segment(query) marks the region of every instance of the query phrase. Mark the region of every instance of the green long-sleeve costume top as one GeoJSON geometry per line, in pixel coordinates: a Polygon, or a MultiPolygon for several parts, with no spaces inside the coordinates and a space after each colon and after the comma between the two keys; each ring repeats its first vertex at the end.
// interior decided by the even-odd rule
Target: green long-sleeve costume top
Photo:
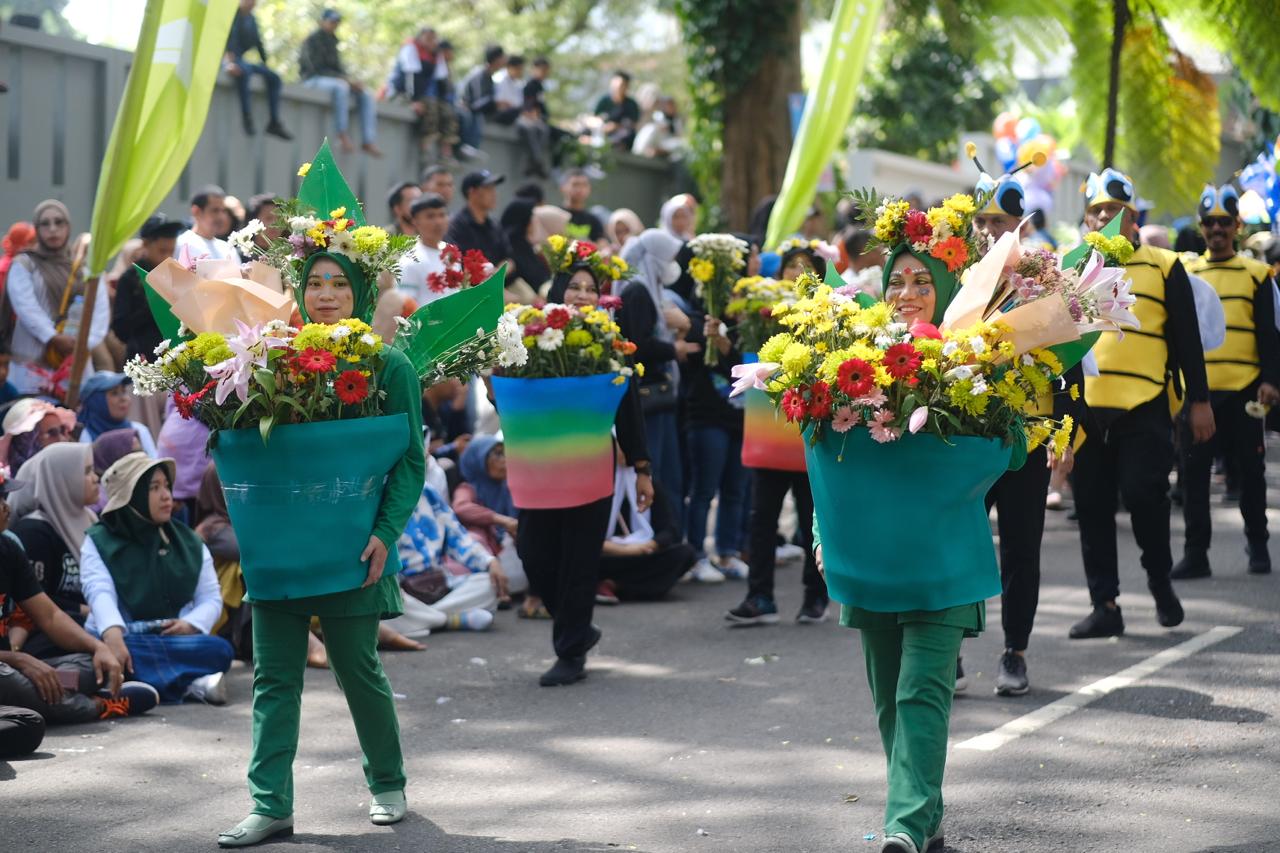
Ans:
{"type": "Polygon", "coordinates": [[[384,346],[382,352],[383,365],[379,374],[378,387],[386,393],[382,414],[404,413],[408,419],[409,443],[405,453],[388,474],[372,533],[387,547],[387,559],[381,580],[369,587],[322,595],[287,600],[267,601],[254,600],[254,605],[307,615],[338,617],[378,613],[382,619],[400,615],[403,607],[398,581],[400,565],[396,544],[421,494],[425,477],[425,463],[419,380],[409,359],[400,351],[384,346]]]}

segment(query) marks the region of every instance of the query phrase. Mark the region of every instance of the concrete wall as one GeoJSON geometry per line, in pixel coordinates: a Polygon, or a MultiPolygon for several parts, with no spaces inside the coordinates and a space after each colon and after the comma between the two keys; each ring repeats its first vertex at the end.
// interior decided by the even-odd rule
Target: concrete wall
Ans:
{"type": "MultiPolygon", "coordinates": [[[[69,205],[76,230],[88,230],[100,167],[129,68],[130,53],[7,26],[0,33],[0,77],[11,89],[0,97],[0,229],[17,219],[29,219],[36,202],[54,196],[69,205]]],[[[292,196],[297,187],[297,165],[310,159],[332,126],[328,100],[298,84],[284,87],[283,120],[296,137],[289,143],[262,134],[268,111],[260,79],[254,81],[258,135],[250,138],[242,132],[237,92],[229,79],[222,79],[215,91],[204,131],[187,167],[160,209],[175,217],[189,214],[188,197],[203,184],[216,183],[243,200],[260,191],[292,196]]],[[[391,185],[402,180],[415,180],[419,172],[417,145],[412,132],[413,112],[399,104],[380,104],[378,143],[385,155],[380,160],[360,153],[338,156],[339,163],[372,222],[386,224],[385,194],[391,185]]],[[[621,154],[609,176],[597,182],[591,203],[634,209],[647,224],[655,224],[662,201],[676,191],[672,168],[666,163],[621,154]]],[[[518,170],[521,159],[514,133],[506,128],[486,128],[484,167],[509,175],[500,192],[504,203],[523,178],[518,170]]],[[[558,202],[558,191],[547,183],[547,199],[558,202]]],[[[358,131],[357,116],[352,115],[352,131],[358,131]]]]}

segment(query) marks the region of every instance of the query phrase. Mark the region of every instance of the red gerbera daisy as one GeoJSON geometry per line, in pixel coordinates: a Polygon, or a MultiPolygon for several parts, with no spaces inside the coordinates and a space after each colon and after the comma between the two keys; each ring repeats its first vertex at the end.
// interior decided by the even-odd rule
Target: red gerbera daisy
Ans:
{"type": "Polygon", "coordinates": [[[964,264],[968,257],[968,251],[965,243],[960,237],[952,236],[938,243],[930,252],[933,257],[944,262],[949,272],[954,272],[964,264]]]}
{"type": "Polygon", "coordinates": [[[784,394],[782,400],[782,410],[790,423],[804,419],[807,409],[802,390],[797,388],[790,388],[784,394]]]}
{"type": "Polygon", "coordinates": [[[571,316],[567,310],[563,308],[557,307],[549,311],[546,316],[547,325],[552,328],[557,329],[563,329],[567,327],[571,320],[571,316]]]}
{"type": "Polygon", "coordinates": [[[432,272],[427,277],[426,283],[431,292],[442,293],[449,288],[445,274],[440,272],[432,272]]]}
{"type": "Polygon", "coordinates": [[[580,259],[585,259],[597,252],[597,246],[589,241],[577,241],[577,254],[580,259]]]}
{"type": "Polygon", "coordinates": [[[336,356],[332,353],[321,349],[311,348],[301,352],[293,360],[293,364],[296,370],[306,373],[323,373],[333,369],[336,365],[336,356]]]}
{"type": "Polygon", "coordinates": [[[901,343],[892,346],[884,353],[883,362],[887,372],[896,379],[905,379],[913,375],[920,365],[921,359],[919,352],[909,343],[901,343]]]}
{"type": "Polygon", "coordinates": [[[450,268],[445,271],[445,281],[447,288],[458,288],[464,283],[465,275],[462,269],[455,268],[450,268]]]}
{"type": "Polygon", "coordinates": [[[599,298],[598,307],[604,310],[615,310],[622,308],[622,298],[612,295],[604,295],[599,298]]]}
{"type": "Polygon", "coordinates": [[[816,381],[810,389],[809,397],[808,412],[809,417],[816,419],[825,419],[831,415],[833,401],[829,385],[822,381],[816,381]]]}
{"type": "Polygon", "coordinates": [[[347,370],[340,374],[335,381],[335,393],[342,403],[348,405],[355,405],[365,400],[369,395],[368,380],[364,374],[355,370],[347,370]]]}
{"type": "Polygon", "coordinates": [[[539,336],[547,327],[547,325],[541,321],[534,321],[524,326],[524,336],[539,336]]]}
{"type": "Polygon", "coordinates": [[[447,242],[441,250],[441,260],[447,265],[455,264],[460,262],[462,257],[460,249],[454,244],[447,242]]]}
{"type": "Polygon", "coordinates": [[[850,359],[839,365],[837,377],[837,386],[842,393],[851,398],[856,398],[864,396],[871,391],[873,384],[874,370],[869,363],[861,359],[850,359]]]}
{"type": "Polygon", "coordinates": [[[925,214],[918,210],[910,210],[907,215],[904,227],[905,235],[909,243],[926,243],[933,237],[933,229],[925,214]]]}
{"type": "Polygon", "coordinates": [[[472,285],[482,282],[485,276],[485,270],[490,262],[481,251],[473,249],[466,252],[462,262],[467,278],[472,285]]]}

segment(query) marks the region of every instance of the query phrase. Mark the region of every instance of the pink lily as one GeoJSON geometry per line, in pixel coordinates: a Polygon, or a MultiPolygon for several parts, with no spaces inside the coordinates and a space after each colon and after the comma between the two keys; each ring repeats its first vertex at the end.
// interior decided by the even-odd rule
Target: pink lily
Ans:
{"type": "Polygon", "coordinates": [[[238,334],[227,338],[227,344],[234,354],[231,358],[205,368],[209,376],[218,382],[215,392],[215,402],[221,406],[233,390],[242,402],[248,399],[248,383],[255,369],[268,367],[268,352],[273,348],[287,346],[288,342],[285,338],[263,334],[261,325],[251,327],[236,319],[238,334]]]}
{"type": "Polygon", "coordinates": [[[919,432],[927,423],[929,408],[922,406],[914,410],[909,417],[908,424],[909,433],[915,434],[919,432]]]}
{"type": "Polygon", "coordinates": [[[1078,292],[1084,295],[1092,295],[1101,321],[1117,328],[1122,327],[1138,328],[1141,324],[1130,309],[1137,299],[1130,292],[1131,282],[1125,276],[1123,267],[1106,267],[1103,256],[1094,250],[1080,276],[1078,292]]]}
{"type": "Polygon", "coordinates": [[[731,370],[731,374],[735,380],[730,397],[737,396],[752,388],[759,390],[766,390],[768,381],[779,368],[781,364],[770,362],[759,362],[755,363],[735,365],[731,370]]]}

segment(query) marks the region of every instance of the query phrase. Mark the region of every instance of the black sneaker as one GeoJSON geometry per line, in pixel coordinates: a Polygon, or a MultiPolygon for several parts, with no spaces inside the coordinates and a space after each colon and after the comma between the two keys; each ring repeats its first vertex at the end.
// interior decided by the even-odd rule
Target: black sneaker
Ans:
{"type": "Polygon", "coordinates": [[[956,675],[954,687],[954,692],[958,694],[966,691],[968,686],[967,678],[962,665],[962,658],[958,657],[956,667],[956,675]]]}
{"type": "Polygon", "coordinates": [[[995,681],[995,694],[1002,696],[1022,696],[1029,692],[1029,684],[1025,658],[1011,649],[1006,649],[1000,660],[995,681]]]}
{"type": "Polygon", "coordinates": [[[1112,637],[1122,636],[1124,632],[1124,624],[1120,607],[1109,609],[1103,605],[1095,605],[1091,613],[1071,628],[1069,632],[1069,639],[1082,639],[1112,637]]]}
{"type": "Polygon", "coordinates": [[[265,129],[266,133],[276,137],[284,141],[292,141],[293,135],[278,121],[272,120],[265,129]]]}
{"type": "Polygon", "coordinates": [[[1155,601],[1157,612],[1157,618],[1160,625],[1167,628],[1175,627],[1184,621],[1184,611],[1179,599],[1174,590],[1171,582],[1166,582],[1148,585],[1155,601]]]}
{"type": "Polygon", "coordinates": [[[805,602],[794,620],[799,624],[819,624],[826,621],[829,603],[826,599],[806,597],[805,602]]]}
{"type": "Polygon", "coordinates": [[[585,655],[566,658],[558,658],[555,664],[539,678],[539,685],[545,687],[570,685],[585,678],[585,655]]]}
{"type": "Polygon", "coordinates": [[[256,127],[252,117],[249,113],[242,116],[242,124],[245,134],[252,136],[256,134],[256,127]]]}
{"type": "Polygon", "coordinates": [[[1250,542],[1246,546],[1246,553],[1248,557],[1248,573],[1256,575],[1271,574],[1271,561],[1268,548],[1265,542],[1255,544],[1250,542]]]}
{"type": "Polygon", "coordinates": [[[725,619],[733,626],[770,625],[778,623],[779,619],[777,607],[773,599],[767,596],[757,594],[749,597],[737,607],[732,609],[726,613],[725,619]]]}
{"type": "Polygon", "coordinates": [[[1204,578],[1210,577],[1212,573],[1207,554],[1202,552],[1186,552],[1184,556],[1173,568],[1170,574],[1171,580],[1184,580],[1204,578]]]}

